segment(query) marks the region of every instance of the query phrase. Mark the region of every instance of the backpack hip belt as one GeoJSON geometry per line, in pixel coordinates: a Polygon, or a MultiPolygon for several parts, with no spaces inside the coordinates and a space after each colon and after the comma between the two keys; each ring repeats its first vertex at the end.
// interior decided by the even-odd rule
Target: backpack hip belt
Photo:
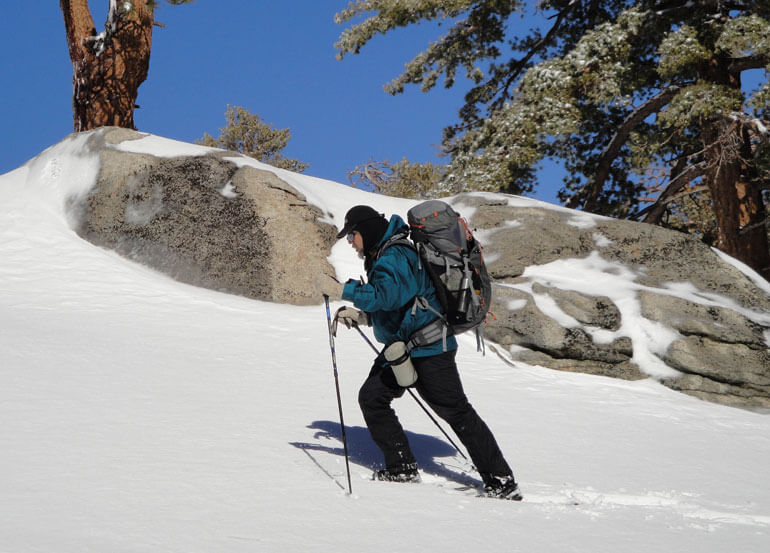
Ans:
{"type": "Polygon", "coordinates": [[[445,323],[443,319],[439,318],[417,330],[411,335],[406,343],[407,352],[411,352],[414,348],[432,345],[440,341],[443,343],[443,351],[447,351],[446,342],[447,337],[453,334],[451,328],[445,323]]]}

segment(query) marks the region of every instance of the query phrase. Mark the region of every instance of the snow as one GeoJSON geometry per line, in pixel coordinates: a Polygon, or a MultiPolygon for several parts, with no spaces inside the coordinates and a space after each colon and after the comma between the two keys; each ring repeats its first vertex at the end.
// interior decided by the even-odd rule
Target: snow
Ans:
{"type": "Polygon", "coordinates": [[[593,233],[592,236],[597,247],[601,248],[610,246],[613,241],[608,238],[600,233],[593,233]]]}
{"type": "Polygon", "coordinates": [[[216,148],[205,146],[187,143],[149,134],[145,134],[142,138],[135,140],[130,140],[122,142],[114,147],[119,151],[143,154],[150,154],[161,157],[196,156],[218,151],[216,148]]]}
{"type": "Polygon", "coordinates": [[[755,285],[770,295],[770,283],[752,269],[742,262],[724,253],[716,248],[711,249],[725,261],[733,266],[750,278],[755,285]]]}
{"type": "MultiPolygon", "coordinates": [[[[581,328],[599,344],[608,344],[618,338],[627,337],[632,341],[634,354],[632,359],[648,375],[659,378],[673,377],[681,373],[663,364],[659,357],[677,337],[675,332],[655,321],[648,320],[641,315],[641,305],[637,295],[638,290],[653,290],[649,287],[634,282],[638,274],[619,263],[605,260],[595,251],[585,258],[559,259],[544,265],[527,267],[522,275],[526,282],[515,284],[497,283],[497,286],[521,290],[532,296],[539,310],[566,328],[581,328]],[[607,297],[619,308],[621,315],[621,327],[613,332],[601,328],[583,325],[563,311],[549,294],[537,293],[533,290],[535,282],[551,287],[578,292],[586,295],[607,297]]],[[[670,293],[670,289],[654,289],[659,293],[670,293]]],[[[690,299],[693,294],[686,294],[690,299]]]]}
{"type": "Polygon", "coordinates": [[[525,281],[517,284],[496,283],[497,286],[521,290],[532,296],[539,310],[555,320],[565,328],[581,328],[599,344],[608,344],[618,338],[627,337],[632,341],[634,353],[633,360],[648,375],[658,378],[677,376],[679,372],[665,365],[659,358],[677,337],[675,332],[658,322],[643,318],[638,292],[646,291],[661,295],[683,298],[688,301],[710,307],[722,307],[730,309],[761,325],[770,326],[770,313],[744,308],[731,299],[717,294],[700,291],[689,282],[667,283],[661,288],[655,288],[635,282],[639,274],[619,263],[603,259],[598,251],[594,251],[587,258],[559,259],[547,264],[527,267],[522,275],[525,281]],[[549,295],[535,293],[533,287],[535,283],[592,296],[607,296],[621,312],[621,327],[615,332],[582,324],[564,312],[549,295]]]}
{"type": "Polygon", "coordinates": [[[89,192],[95,181],[99,170],[98,160],[89,154],[87,144],[91,133],[82,133],[67,138],[56,146],[46,150],[18,170],[27,173],[25,186],[32,200],[39,202],[40,207],[45,207],[53,217],[60,217],[62,221],[70,217],[70,208],[89,192]],[[79,175],[72,179],[71,175],[79,175]]]}
{"type": "MultiPolygon", "coordinates": [[[[298,307],[260,302],[184,285],[80,239],[69,227],[77,202],[93,183],[99,163],[86,150],[84,134],[56,146],[0,179],[0,548],[9,552],[301,551],[306,552],[500,551],[550,552],[765,551],[770,537],[770,490],[764,480],[770,449],[769,415],[710,404],[669,390],[652,379],[634,382],[548,370],[510,361],[505,353],[477,355],[473,336],[462,337],[458,360],[468,396],[493,430],[520,481],[526,499],[519,503],[474,498],[464,487],[479,480],[408,395],[394,403],[423,469],[423,485],[375,483],[368,478],[380,459],[356,404],[357,390],[368,371],[372,352],[356,333],[342,330],[335,343],[351,464],[353,495],[348,495],[324,306],[298,307]]],[[[629,269],[602,260],[598,253],[585,260],[564,260],[525,271],[525,278],[578,291],[588,286],[620,303],[626,323],[620,332],[652,354],[667,342],[666,329],[652,328],[634,313],[638,285],[629,269]]],[[[404,213],[410,201],[379,197],[330,182],[264,167],[291,181],[339,227],[347,207],[368,201],[384,212],[404,213]]],[[[150,137],[120,145],[165,155],[195,155],[199,147],[150,137]]],[[[350,278],[363,271],[345,241],[331,253],[339,272],[350,278]]],[[[683,285],[669,288],[668,293],[690,298],[697,293],[683,285]]]]}
{"type": "Polygon", "coordinates": [[[234,186],[231,181],[228,181],[223,188],[219,191],[221,195],[227,198],[237,198],[238,196],[237,192],[234,186]]]}
{"type": "Polygon", "coordinates": [[[572,226],[582,229],[592,228],[597,225],[594,219],[591,214],[584,213],[580,213],[573,216],[567,223],[572,226]]]}

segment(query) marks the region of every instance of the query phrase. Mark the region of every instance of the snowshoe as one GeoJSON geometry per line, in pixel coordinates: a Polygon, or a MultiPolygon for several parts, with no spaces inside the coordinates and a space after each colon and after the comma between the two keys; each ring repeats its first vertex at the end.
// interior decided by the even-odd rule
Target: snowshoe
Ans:
{"type": "Polygon", "coordinates": [[[498,477],[489,475],[484,478],[485,483],[482,495],[493,498],[516,501],[521,501],[523,497],[518,485],[512,475],[502,477],[498,477]]]}
{"type": "Polygon", "coordinates": [[[373,479],[382,481],[408,483],[415,483],[420,482],[420,477],[417,466],[417,463],[410,463],[374,471],[373,479]]]}

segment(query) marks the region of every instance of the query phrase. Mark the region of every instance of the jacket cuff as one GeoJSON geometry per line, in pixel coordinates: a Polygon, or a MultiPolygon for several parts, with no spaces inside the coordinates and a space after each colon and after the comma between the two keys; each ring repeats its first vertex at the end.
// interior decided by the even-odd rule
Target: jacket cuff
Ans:
{"type": "Polygon", "coordinates": [[[345,284],[343,288],[342,295],[342,299],[345,300],[352,301],[354,297],[354,292],[359,283],[353,279],[349,279],[345,284]]]}

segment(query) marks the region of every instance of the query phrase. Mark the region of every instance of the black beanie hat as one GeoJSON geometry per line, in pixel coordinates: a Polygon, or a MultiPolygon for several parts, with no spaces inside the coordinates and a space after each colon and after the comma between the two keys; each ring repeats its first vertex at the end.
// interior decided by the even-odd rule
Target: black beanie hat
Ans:
{"type": "Polygon", "coordinates": [[[354,231],[358,231],[361,235],[363,240],[364,252],[369,252],[377,245],[384,235],[388,227],[388,221],[383,214],[379,213],[369,206],[363,205],[358,205],[350,209],[345,216],[345,223],[342,229],[337,236],[338,239],[354,231]]]}

